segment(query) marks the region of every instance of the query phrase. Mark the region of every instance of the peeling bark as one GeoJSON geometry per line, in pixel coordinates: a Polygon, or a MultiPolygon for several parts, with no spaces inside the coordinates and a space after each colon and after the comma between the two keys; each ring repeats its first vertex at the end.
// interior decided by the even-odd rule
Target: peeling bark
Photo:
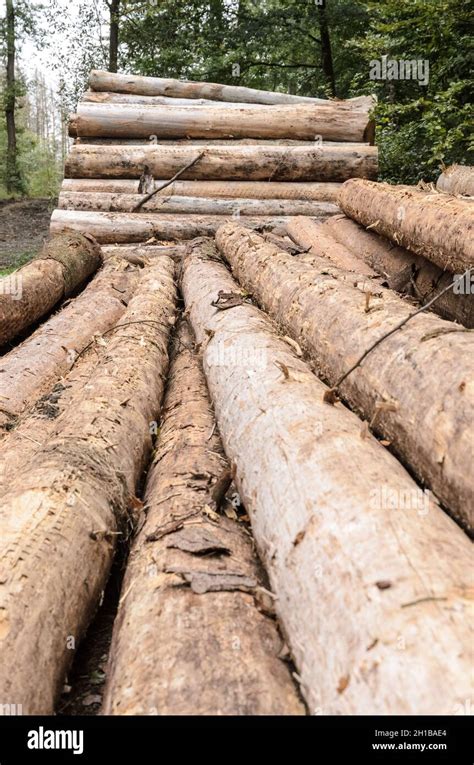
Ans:
{"type": "Polygon", "coordinates": [[[474,167],[470,166],[464,166],[455,164],[445,169],[437,180],[436,188],[440,191],[455,195],[464,195],[470,197],[474,197],[474,167]]]}

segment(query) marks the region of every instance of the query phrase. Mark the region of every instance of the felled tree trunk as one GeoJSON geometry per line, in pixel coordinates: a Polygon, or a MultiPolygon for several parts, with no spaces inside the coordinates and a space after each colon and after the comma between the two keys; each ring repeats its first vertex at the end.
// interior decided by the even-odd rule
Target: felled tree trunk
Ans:
{"type": "MultiPolygon", "coordinates": [[[[372,146],[343,144],[306,147],[265,146],[247,145],[206,147],[203,158],[181,176],[187,180],[248,181],[297,181],[340,182],[352,177],[375,178],[377,174],[377,148],[372,146]]],[[[140,179],[146,166],[154,178],[171,178],[186,165],[194,159],[199,151],[198,147],[149,145],[145,146],[92,146],[79,144],[73,147],[66,161],[65,176],[73,178],[119,178],[140,179]]]]}
{"type": "Polygon", "coordinates": [[[331,406],[322,400],[326,389],[262,313],[250,304],[239,304],[238,287],[224,266],[208,259],[216,256],[211,244],[195,243],[184,265],[183,286],[186,308],[203,352],[203,364],[226,453],[235,467],[238,489],[251,519],[254,536],[270,576],[276,609],[287,635],[311,714],[452,714],[469,692],[469,630],[467,621],[470,544],[465,534],[433,503],[422,518],[415,508],[416,499],[424,496],[399,462],[368,433],[362,436],[360,420],[341,405],[331,406]]]}
{"type": "Polygon", "coordinates": [[[186,249],[186,244],[181,245],[173,245],[169,246],[163,245],[134,245],[130,246],[124,245],[107,245],[102,248],[103,256],[105,260],[116,257],[125,259],[130,263],[143,267],[152,263],[155,258],[164,256],[172,258],[176,261],[180,261],[186,249]]]}
{"type": "MultiPolygon", "coordinates": [[[[140,208],[144,212],[157,212],[165,214],[220,215],[232,216],[237,214],[249,216],[278,216],[311,215],[316,216],[321,213],[329,215],[337,213],[339,209],[337,205],[325,202],[289,200],[230,199],[216,199],[199,197],[173,196],[161,196],[155,195],[140,208]]],[[[59,209],[113,212],[133,212],[143,196],[138,194],[126,194],[62,192],[59,197],[59,209]]]]}
{"type": "Polygon", "coordinates": [[[103,707],[104,714],[129,715],[221,715],[304,714],[287,665],[280,657],[283,647],[275,622],[261,611],[262,580],[251,539],[242,524],[219,513],[219,506],[232,475],[223,452],[199,359],[193,349],[193,337],[184,323],[177,335],[156,451],[145,489],[146,519],[134,543],[122,587],[124,595],[115,621],[103,707]]]}
{"type": "Polygon", "coordinates": [[[63,234],[48,241],[43,248],[38,257],[9,276],[0,279],[0,345],[4,344],[50,311],[62,298],[66,297],[89,277],[100,265],[102,261],[99,245],[90,237],[74,234],[63,234]]]}
{"type": "Polygon", "coordinates": [[[443,270],[448,270],[454,273],[461,273],[474,266],[474,209],[471,204],[455,197],[449,198],[436,192],[431,193],[407,186],[395,186],[358,179],[354,179],[345,183],[340,192],[339,204],[344,213],[361,224],[434,263],[443,270]]]}
{"type": "MultiPolygon", "coordinates": [[[[92,234],[101,244],[144,242],[152,238],[159,240],[186,240],[201,236],[212,236],[225,219],[223,216],[175,215],[166,215],[155,213],[115,213],[60,210],[55,210],[52,216],[50,229],[53,234],[69,231],[87,232],[92,234]]],[[[255,218],[245,216],[244,225],[250,228],[263,231],[286,230],[287,217],[277,217],[263,216],[255,218]]],[[[328,213],[319,213],[323,217],[328,213]]]]}
{"type": "MultiPolygon", "coordinates": [[[[236,107],[235,103],[223,101],[218,101],[201,98],[177,98],[165,96],[155,96],[99,91],[88,90],[84,93],[79,101],[83,103],[127,104],[147,106],[165,105],[168,106],[206,106],[217,105],[222,108],[229,107],[236,107]]],[[[252,109],[259,108],[260,104],[255,104],[242,102],[238,104],[239,108],[243,108],[252,109]]]]}
{"type": "Polygon", "coordinates": [[[109,572],[116,540],[129,521],[135,486],[151,447],[150,422],[156,420],[162,395],[167,364],[167,340],[175,308],[174,265],[163,259],[143,275],[138,294],[130,303],[124,319],[134,323],[122,328],[110,341],[107,355],[92,376],[84,398],[71,411],[67,411],[57,433],[36,456],[33,464],[19,474],[2,500],[0,517],[0,648],[2,659],[0,670],[0,698],[14,698],[26,714],[52,714],[66,671],[74,656],[74,651],[97,606],[109,572]]]}
{"type": "MultiPolygon", "coordinates": [[[[108,72],[97,70],[93,70],[90,75],[89,83],[92,90],[99,91],[126,93],[138,95],[181,97],[194,99],[201,98],[222,101],[264,104],[296,104],[300,103],[319,104],[334,103],[325,99],[310,98],[283,93],[253,89],[240,86],[232,86],[214,83],[200,82],[130,75],[112,74],[108,72]]],[[[375,101],[372,96],[361,96],[350,100],[336,103],[348,104],[357,109],[365,108],[369,112],[373,107],[375,101]]]]}
{"type": "MultiPolygon", "coordinates": [[[[330,217],[324,222],[322,229],[330,234],[335,240],[348,249],[386,279],[391,289],[417,298],[422,305],[426,303],[444,290],[453,280],[453,274],[443,271],[426,259],[394,244],[389,240],[365,229],[355,222],[343,215],[330,217]]],[[[445,319],[458,322],[469,328],[474,327],[474,297],[470,294],[458,294],[450,290],[439,297],[430,309],[445,319]]]]}
{"type": "Polygon", "coordinates": [[[78,354],[93,338],[106,330],[120,318],[136,286],[138,272],[124,261],[110,260],[80,295],[42,325],[23,343],[2,357],[0,361],[1,394],[0,401],[0,436],[15,423],[17,418],[71,368],[78,354]]]}
{"type": "Polygon", "coordinates": [[[294,241],[314,254],[327,258],[340,268],[374,277],[378,274],[361,259],[347,249],[336,242],[332,237],[327,235],[320,224],[315,223],[307,217],[296,217],[289,221],[287,227],[288,234],[292,237],[294,241]]]}
{"type": "MultiPolygon", "coordinates": [[[[157,191],[157,196],[161,197],[170,195],[215,198],[287,199],[308,200],[332,202],[337,202],[341,184],[337,183],[317,183],[306,182],[300,183],[240,181],[221,182],[217,181],[177,181],[161,191],[157,191]]],[[[136,194],[139,190],[139,181],[123,179],[78,179],[64,179],[61,188],[63,192],[73,192],[90,193],[94,192],[111,193],[136,194]]],[[[156,179],[148,191],[151,191],[165,181],[156,179]]]]}
{"type": "Polygon", "coordinates": [[[443,172],[438,179],[436,186],[438,190],[454,195],[462,195],[474,197],[474,167],[470,166],[464,166],[455,164],[447,168],[443,172]]]}
{"type": "MultiPolygon", "coordinates": [[[[473,518],[470,446],[474,429],[473,387],[470,383],[474,374],[473,338],[468,331],[430,314],[420,314],[403,328],[382,342],[340,386],[341,396],[353,407],[369,420],[374,430],[391,443],[393,449],[464,525],[471,526],[473,518]]],[[[394,293],[379,286],[371,288],[363,276],[347,281],[347,273],[329,264],[327,260],[314,258],[310,270],[257,235],[233,224],[227,224],[217,231],[216,241],[243,286],[305,349],[324,379],[333,386],[373,343],[412,313],[413,309],[394,293]]]]}

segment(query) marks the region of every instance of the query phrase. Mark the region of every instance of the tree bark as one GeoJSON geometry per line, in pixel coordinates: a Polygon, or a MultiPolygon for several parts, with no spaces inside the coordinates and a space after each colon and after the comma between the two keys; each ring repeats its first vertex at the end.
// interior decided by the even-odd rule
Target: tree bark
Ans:
{"type": "Polygon", "coordinates": [[[20,415],[29,407],[71,368],[77,355],[93,338],[109,328],[121,315],[136,286],[138,273],[125,262],[110,260],[81,294],[41,326],[23,343],[0,359],[0,372],[2,384],[0,403],[0,436],[13,426],[20,415]]]}
{"type": "Polygon", "coordinates": [[[206,384],[190,331],[183,322],[177,334],[155,454],[145,490],[146,519],[134,543],[122,587],[123,595],[114,627],[102,713],[120,715],[221,715],[304,714],[304,708],[297,696],[287,664],[279,657],[284,647],[274,620],[260,611],[258,597],[264,584],[252,541],[243,525],[218,513],[225,486],[231,479],[230,467],[224,455],[207,392],[206,384]]]}
{"type": "Polygon", "coordinates": [[[0,547],[0,644],[2,659],[0,674],[0,698],[14,698],[26,714],[53,714],[54,706],[76,647],[96,609],[110,569],[116,539],[130,521],[130,505],[138,478],[152,447],[149,425],[159,410],[167,367],[167,341],[175,307],[174,267],[172,262],[163,259],[143,275],[138,295],[132,300],[124,317],[128,321],[141,322],[123,328],[109,343],[107,355],[92,376],[85,396],[72,412],[68,411],[57,432],[36,456],[33,464],[19,474],[2,500],[0,547]]]}
{"type": "MultiPolygon", "coordinates": [[[[300,183],[241,181],[183,181],[179,180],[161,192],[157,192],[158,197],[167,196],[171,193],[175,196],[186,196],[216,198],[285,199],[308,200],[331,202],[337,202],[341,184],[337,183],[316,183],[306,182],[300,183]]],[[[134,194],[138,192],[139,180],[117,179],[78,179],[64,179],[61,188],[63,192],[78,192],[89,193],[93,192],[134,194]]],[[[152,182],[155,187],[162,183],[161,179],[157,179],[152,182]]]]}
{"type": "Polygon", "coordinates": [[[438,179],[436,186],[438,190],[454,195],[462,195],[474,197],[474,167],[470,166],[456,165],[456,164],[445,169],[438,179]]]}
{"type": "Polygon", "coordinates": [[[468,697],[470,640],[467,620],[470,541],[434,503],[422,520],[413,507],[392,509],[382,497],[418,496],[421,492],[400,463],[369,434],[362,438],[360,420],[340,405],[333,407],[322,401],[326,388],[280,336],[265,315],[249,304],[219,311],[213,306],[220,291],[235,293],[239,290],[224,266],[206,259],[206,252],[215,258],[212,245],[197,244],[184,264],[183,288],[187,311],[203,352],[203,363],[224,447],[235,468],[237,486],[251,520],[255,539],[269,574],[277,612],[283,625],[311,714],[453,714],[456,704],[468,697]]]}
{"type": "Polygon", "coordinates": [[[325,5],[323,4],[318,7],[318,19],[321,42],[321,61],[323,72],[329,84],[332,96],[335,98],[337,94],[336,91],[336,83],[333,64],[331,42],[328,22],[325,5]]]}
{"type": "MultiPolygon", "coordinates": [[[[337,145],[315,147],[255,146],[219,146],[207,147],[201,160],[184,175],[184,180],[251,181],[283,181],[340,182],[352,177],[375,178],[377,174],[377,161],[378,155],[376,147],[359,145],[355,146],[341,144],[337,145]]],[[[65,175],[72,178],[118,178],[139,179],[146,165],[154,178],[170,178],[195,157],[196,148],[184,146],[152,146],[128,147],[75,145],[72,149],[66,162],[65,175]]]]}
{"type": "MultiPolygon", "coordinates": [[[[213,83],[188,81],[129,75],[118,75],[103,71],[92,70],[89,81],[90,88],[95,91],[118,92],[136,95],[159,96],[167,96],[177,98],[208,99],[212,100],[273,105],[284,104],[328,104],[328,100],[253,89],[239,86],[232,86],[213,83]]],[[[348,103],[357,109],[362,108],[369,110],[374,103],[374,98],[370,96],[361,96],[342,103],[348,103]]]]}
{"type": "MultiPolygon", "coordinates": [[[[337,242],[346,247],[355,255],[361,258],[380,275],[386,278],[390,288],[418,299],[420,303],[424,304],[443,291],[453,280],[453,274],[443,271],[426,259],[392,243],[387,239],[369,231],[343,215],[338,215],[327,219],[322,226],[337,242]]],[[[437,302],[430,309],[445,319],[458,322],[469,328],[474,328],[474,297],[469,294],[456,294],[450,290],[441,296],[437,302]]]]}
{"type": "MultiPolygon", "coordinates": [[[[430,314],[420,314],[404,328],[382,342],[340,386],[341,397],[369,421],[375,432],[391,443],[392,449],[435,494],[456,517],[469,528],[472,524],[471,445],[474,428],[473,388],[470,384],[474,374],[473,338],[468,331],[430,314]]],[[[306,351],[323,378],[333,385],[372,344],[414,311],[391,290],[367,288],[367,279],[361,276],[350,283],[345,272],[329,264],[327,260],[314,258],[310,269],[256,235],[234,224],[227,224],[217,231],[216,240],[241,283],[254,297],[306,351]]]]}
{"type": "MultiPolygon", "coordinates": [[[[305,216],[331,215],[338,212],[338,206],[331,203],[310,201],[270,199],[266,200],[250,199],[216,199],[199,197],[175,196],[160,196],[158,194],[142,205],[143,212],[158,212],[162,214],[223,215],[230,216],[238,214],[246,216],[305,216]]],[[[143,195],[133,194],[62,192],[59,197],[58,208],[65,210],[78,210],[112,212],[132,212],[143,195]]]]}
{"type": "Polygon", "coordinates": [[[217,106],[169,106],[157,105],[149,107],[139,105],[79,103],[76,114],[71,119],[71,136],[78,137],[148,138],[152,135],[162,138],[238,138],[275,139],[284,138],[313,141],[319,138],[332,141],[363,142],[369,121],[367,109],[356,109],[339,101],[321,105],[302,105],[261,106],[257,109],[240,108],[238,105],[224,108],[217,106]]]}
{"type": "Polygon", "coordinates": [[[118,69],[119,28],[120,16],[120,0],[107,0],[107,4],[109,9],[110,17],[109,46],[109,71],[112,73],[116,73],[118,69]]]}
{"type": "Polygon", "coordinates": [[[47,242],[38,257],[11,275],[0,279],[0,345],[4,344],[53,309],[56,304],[79,286],[101,265],[102,259],[99,246],[92,238],[76,234],[69,235],[64,234],[47,242]],[[19,291],[13,295],[11,288],[15,284],[19,291]]]}
{"type": "Polygon", "coordinates": [[[18,165],[17,148],[17,140],[15,118],[16,96],[16,84],[15,69],[16,47],[15,12],[13,0],[6,0],[6,38],[7,56],[6,79],[5,112],[7,135],[6,178],[6,187],[7,193],[13,194],[18,192],[22,193],[24,189],[18,165]]]}
{"type": "Polygon", "coordinates": [[[176,261],[181,260],[186,249],[186,245],[163,246],[157,245],[132,246],[122,245],[107,245],[102,248],[102,253],[105,260],[114,257],[119,257],[127,259],[127,261],[138,265],[148,265],[157,257],[166,256],[172,258],[176,261]]]}
{"type": "MultiPolygon", "coordinates": [[[[62,210],[57,209],[53,212],[50,229],[52,234],[74,231],[91,234],[102,244],[120,244],[144,242],[152,238],[159,241],[192,239],[199,236],[212,236],[226,218],[222,216],[198,215],[164,215],[156,213],[115,213],[62,210]]],[[[261,231],[278,231],[285,232],[289,217],[254,216],[244,218],[244,226],[261,231]]]]}
{"type": "Polygon", "coordinates": [[[371,277],[377,277],[376,272],[361,259],[351,252],[345,247],[339,244],[330,236],[325,233],[322,226],[305,217],[295,217],[288,223],[287,230],[292,239],[303,247],[309,249],[310,252],[318,256],[327,258],[340,268],[351,271],[371,277]]]}
{"type": "Polygon", "coordinates": [[[387,237],[396,244],[426,258],[443,270],[460,273],[474,266],[474,245],[472,235],[474,223],[474,207],[469,203],[454,197],[449,198],[438,193],[430,193],[407,186],[397,186],[354,179],[346,183],[341,190],[339,202],[342,210],[350,217],[379,234],[387,237]]]}

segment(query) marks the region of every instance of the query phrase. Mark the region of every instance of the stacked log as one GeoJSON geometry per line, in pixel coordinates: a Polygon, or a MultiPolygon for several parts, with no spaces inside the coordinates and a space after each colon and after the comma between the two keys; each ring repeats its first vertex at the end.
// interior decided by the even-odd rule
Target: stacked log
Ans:
{"type": "Polygon", "coordinates": [[[199,358],[193,349],[193,337],[184,321],[176,335],[159,437],[145,492],[146,518],[133,545],[122,589],[124,594],[115,624],[103,708],[103,714],[215,715],[304,714],[283,654],[283,643],[273,619],[261,610],[259,596],[264,597],[265,583],[249,536],[243,524],[218,513],[232,475],[216,427],[199,358]]]}
{"type": "MultiPolygon", "coordinates": [[[[340,393],[349,404],[363,415],[418,477],[468,529],[473,527],[472,489],[470,475],[473,405],[473,340],[468,331],[430,314],[421,314],[399,331],[386,338],[340,385],[340,393]]],[[[216,240],[240,282],[255,298],[307,352],[323,378],[333,386],[374,342],[407,318],[413,309],[394,293],[380,286],[372,287],[366,277],[354,275],[348,281],[346,272],[313,255],[311,266],[301,263],[254,233],[234,224],[225,224],[217,233],[216,240]]]]}
{"type": "Polygon", "coordinates": [[[470,203],[459,198],[425,191],[407,186],[393,186],[361,179],[354,179],[345,183],[341,189],[339,201],[342,210],[350,217],[366,227],[388,238],[396,244],[424,257],[443,270],[448,270],[454,273],[461,273],[474,266],[474,209],[470,203]]]}
{"type": "Polygon", "coordinates": [[[53,309],[60,300],[69,295],[90,276],[101,264],[102,260],[99,246],[89,235],[73,234],[63,234],[47,242],[37,257],[10,276],[0,279],[0,345],[4,344],[53,309]],[[18,288],[18,292],[14,294],[7,287],[14,281],[18,288]]]}
{"type": "Polygon", "coordinates": [[[451,710],[469,691],[470,636],[466,620],[471,559],[470,542],[452,520],[430,501],[420,534],[420,517],[413,505],[402,506],[399,497],[424,495],[400,464],[369,434],[362,438],[359,418],[342,407],[324,403],[325,387],[260,311],[248,303],[224,266],[215,262],[216,254],[212,244],[196,242],[184,262],[183,289],[187,311],[203,353],[204,369],[227,455],[235,466],[236,482],[251,519],[256,542],[269,573],[277,611],[286,633],[311,714],[429,714],[451,710]],[[387,495],[396,499],[392,505],[383,499],[387,495]],[[400,636],[405,636],[401,651],[400,636]]]}
{"type": "MultiPolygon", "coordinates": [[[[151,214],[175,216],[175,226],[168,220],[156,228],[160,236],[173,240],[214,233],[215,225],[209,221],[185,220],[193,216],[241,215],[270,217],[301,215],[316,217],[340,211],[335,205],[338,185],[352,177],[377,178],[377,149],[373,146],[372,97],[363,96],[347,100],[303,98],[291,95],[223,85],[132,76],[93,71],[90,77],[90,90],[85,93],[70,121],[70,134],[77,138],[68,158],[59,209],[97,213],[102,212],[145,216],[151,214]]],[[[125,217],[118,242],[142,241],[126,233],[128,221],[125,217]]],[[[75,222],[73,230],[82,231],[82,219],[75,222]]],[[[107,232],[98,241],[112,243],[107,232]]],[[[59,230],[55,217],[53,230],[59,230]]]]}
{"type": "Polygon", "coordinates": [[[460,195],[474,198],[474,167],[455,164],[445,169],[438,179],[436,186],[437,190],[453,195],[460,195]]]}
{"type": "Polygon", "coordinates": [[[0,699],[14,698],[26,714],[52,714],[65,674],[74,654],[73,648],[79,641],[96,608],[110,568],[117,535],[126,525],[137,482],[151,448],[149,423],[156,418],[160,405],[167,366],[167,343],[175,308],[174,266],[172,261],[162,259],[143,275],[139,294],[129,304],[123,325],[110,341],[106,355],[93,374],[84,396],[66,415],[55,433],[35,456],[34,463],[18,474],[3,497],[0,515],[0,647],[2,658],[0,673],[0,699]]]}
{"type": "Polygon", "coordinates": [[[74,364],[78,355],[89,342],[109,329],[123,313],[136,287],[139,270],[121,259],[111,258],[80,295],[54,315],[18,346],[2,357],[0,364],[1,386],[0,409],[0,435],[13,426],[19,416],[68,371],[74,364]]]}
{"type": "MultiPolygon", "coordinates": [[[[470,294],[461,294],[451,289],[446,292],[446,288],[452,283],[455,275],[447,271],[443,271],[428,260],[394,244],[386,238],[366,229],[343,215],[336,215],[329,218],[321,228],[338,243],[351,251],[353,255],[376,271],[380,275],[385,278],[390,288],[414,298],[423,305],[437,297],[436,301],[430,309],[445,319],[458,322],[468,328],[474,328],[474,297],[470,294]]],[[[290,230],[297,240],[301,242],[297,228],[293,226],[290,230]]]]}

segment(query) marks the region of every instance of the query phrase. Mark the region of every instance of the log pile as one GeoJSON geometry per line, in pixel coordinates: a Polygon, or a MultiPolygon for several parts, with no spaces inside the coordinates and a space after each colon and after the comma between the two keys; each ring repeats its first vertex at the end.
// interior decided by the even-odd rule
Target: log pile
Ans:
{"type": "Polygon", "coordinates": [[[119,545],[129,553],[111,639],[101,713],[115,715],[454,714],[470,695],[472,571],[472,433],[474,429],[473,306],[470,292],[455,291],[458,269],[472,269],[472,203],[448,192],[375,183],[367,177],[352,178],[356,154],[375,157],[361,132],[368,99],[339,103],[225,86],[94,72],[74,125],[80,135],[70,155],[59,207],[52,216],[52,238],[39,259],[24,268],[25,293],[9,311],[12,296],[0,295],[4,351],[0,363],[0,707],[13,697],[25,714],[52,714],[78,647],[99,605],[119,545]],[[345,140],[324,144],[318,158],[300,137],[309,113],[328,123],[345,140]],[[138,143],[142,114],[164,132],[161,144],[138,143]],[[211,124],[220,137],[180,140],[187,118],[199,131],[211,124]],[[273,129],[269,114],[278,115],[271,138],[249,138],[255,124],[273,129]],[[203,150],[205,156],[160,192],[160,188],[203,150]]]}
{"type": "Polygon", "coordinates": [[[372,144],[373,126],[370,115],[375,99],[367,96],[345,100],[314,99],[225,85],[120,75],[93,70],[90,77],[90,89],[83,96],[70,122],[70,135],[76,139],[66,162],[65,178],[51,230],[55,233],[89,231],[103,244],[181,240],[214,233],[222,221],[242,216],[244,225],[261,230],[283,229],[290,217],[300,214],[319,221],[339,211],[337,197],[341,183],[352,177],[375,178],[377,174],[377,149],[372,144]],[[114,219],[104,213],[116,214],[114,219]]]}

